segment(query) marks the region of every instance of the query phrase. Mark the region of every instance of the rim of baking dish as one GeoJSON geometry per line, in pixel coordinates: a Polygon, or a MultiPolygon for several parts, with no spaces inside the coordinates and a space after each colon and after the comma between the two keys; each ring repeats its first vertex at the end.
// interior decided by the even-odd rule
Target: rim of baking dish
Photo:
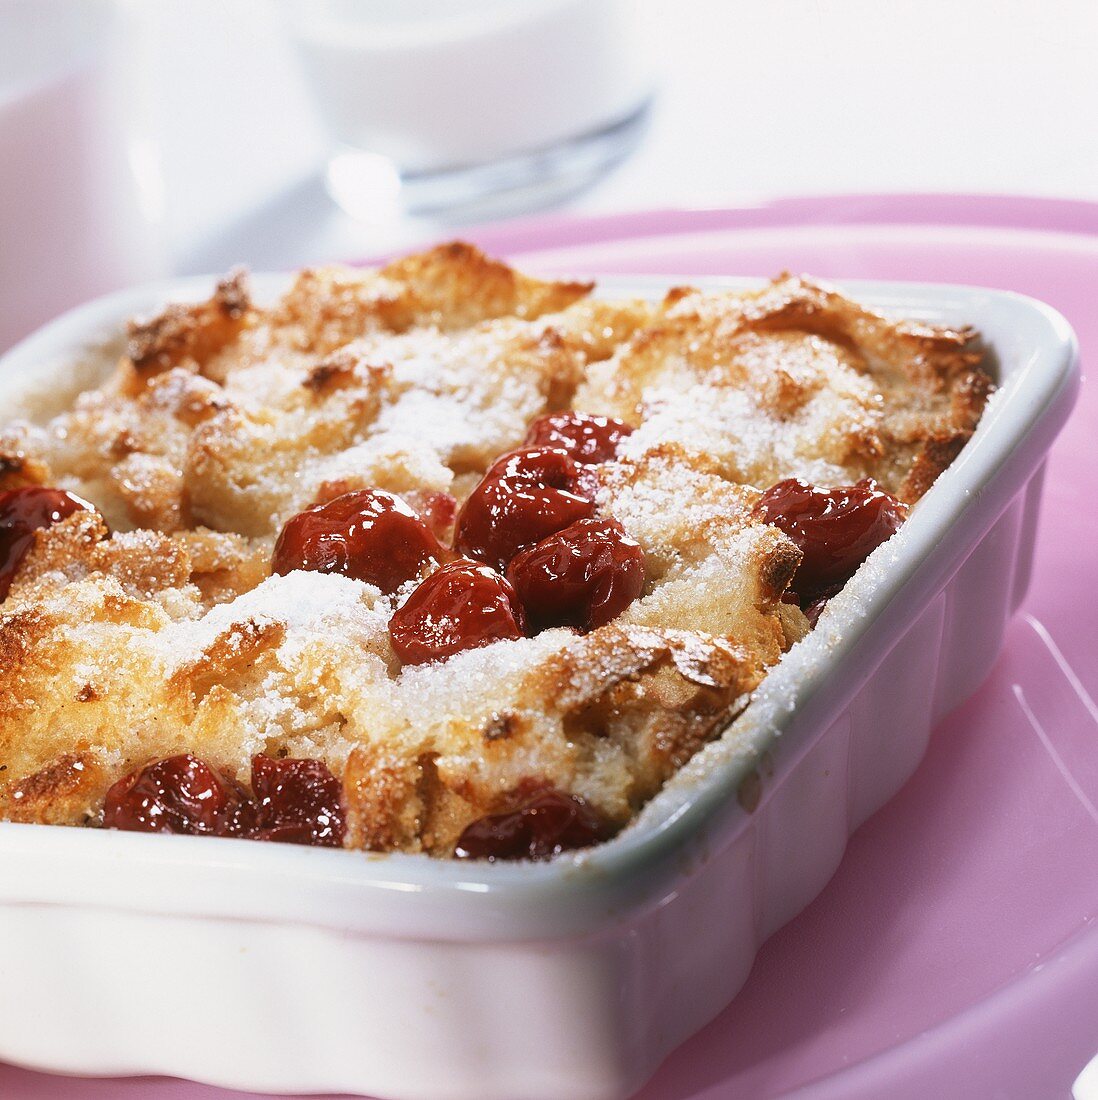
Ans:
{"type": "MultiPolygon", "coordinates": [[[[669,780],[621,834],[597,847],[542,863],[468,863],[402,853],[376,854],[214,838],[154,835],[0,822],[0,848],[7,872],[0,879],[0,903],[84,905],[268,921],[294,921],[401,938],[524,939],[590,934],[673,897],[681,882],[746,825],[897,641],[1034,471],[1069,413],[1079,382],[1077,339],[1064,317],[1042,302],[1009,292],[943,284],[834,280],[834,285],[873,308],[915,318],[971,324],[985,335],[1001,380],[973,437],[918,504],[898,534],[876,550],[824,612],[816,628],[772,668],[748,708],[669,780]],[[752,798],[739,798],[742,782],[751,776],[752,798]]],[[[207,295],[215,276],[167,280],[109,295],[62,315],[0,357],[0,403],[53,387],[62,369],[73,376],[67,391],[93,384],[72,365],[96,360],[104,372],[125,320],[167,302],[207,295]]],[[[761,285],[759,278],[614,276],[596,280],[600,296],[660,297],[672,283],[736,291],[761,285]]],[[[255,275],[252,282],[260,299],[278,293],[289,275],[255,275]]]]}

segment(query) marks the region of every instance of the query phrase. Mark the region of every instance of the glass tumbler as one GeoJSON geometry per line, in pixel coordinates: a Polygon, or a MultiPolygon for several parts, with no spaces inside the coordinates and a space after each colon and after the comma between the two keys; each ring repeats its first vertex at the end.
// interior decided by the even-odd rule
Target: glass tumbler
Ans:
{"type": "Polygon", "coordinates": [[[477,214],[534,208],[579,190],[631,150],[641,132],[654,82],[635,3],[628,0],[282,0],[283,11],[334,146],[326,178],[332,195],[351,215],[375,221],[395,213],[425,214],[464,209],[477,214]]]}

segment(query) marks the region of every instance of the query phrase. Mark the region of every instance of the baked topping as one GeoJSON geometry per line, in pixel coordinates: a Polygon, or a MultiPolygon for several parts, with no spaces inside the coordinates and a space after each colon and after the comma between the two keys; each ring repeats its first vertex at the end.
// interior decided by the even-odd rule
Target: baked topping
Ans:
{"type": "Polygon", "coordinates": [[[272,572],[283,575],[295,569],[339,573],[374,585],[387,593],[395,592],[402,584],[420,575],[427,566],[438,563],[443,552],[431,528],[398,497],[380,490],[360,490],[342,495],[328,503],[315,506],[291,518],[281,531],[272,556],[272,572]]]}
{"type": "Polygon", "coordinates": [[[500,640],[521,638],[524,632],[524,619],[521,606],[510,583],[502,576],[487,566],[467,560],[459,560],[442,567],[426,578],[394,613],[388,626],[393,650],[404,664],[420,664],[444,659],[464,650],[481,647],[500,640]]]}
{"type": "Polygon", "coordinates": [[[991,386],[969,332],[882,317],[813,282],[787,277],[747,294],[674,289],[661,303],[599,300],[586,284],[529,279],[463,245],[448,245],[374,271],[331,268],[302,272],[277,302],[262,303],[237,273],[201,302],[175,305],[131,328],[128,353],[104,383],[56,410],[0,425],[0,586],[0,816],[17,820],[234,836],[468,858],[543,858],[608,837],[626,825],[679,767],[732,724],[761,682],[875,546],[890,535],[973,431],[991,386]]]}
{"type": "Polygon", "coordinates": [[[922,495],[972,432],[991,386],[969,332],[879,315],[845,298],[834,289],[789,275],[748,294],[722,294],[682,288],[670,292],[656,321],[609,359],[589,365],[572,405],[589,413],[617,417],[637,426],[620,447],[620,454],[631,458],[670,443],[706,457],[711,467],[730,480],[763,488],[793,476],[823,486],[850,484],[871,476],[887,491],[910,503],[922,495]]]}

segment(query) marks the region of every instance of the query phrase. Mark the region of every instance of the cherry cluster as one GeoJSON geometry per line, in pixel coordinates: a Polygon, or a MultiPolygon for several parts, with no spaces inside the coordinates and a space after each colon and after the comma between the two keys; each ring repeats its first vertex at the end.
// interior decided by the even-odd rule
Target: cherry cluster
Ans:
{"type": "Polygon", "coordinates": [[[341,783],[321,760],[254,756],[251,763],[251,795],[231,777],[221,774],[190,753],[154,761],[121,779],[110,788],[105,799],[103,826],[128,831],[233,837],[317,846],[340,847],[344,839],[345,825],[341,783]]]}
{"type": "Polygon", "coordinates": [[[280,575],[298,569],[340,573],[368,582],[391,594],[412,579],[420,582],[391,617],[390,634],[394,651],[405,665],[442,660],[462,651],[556,627],[590,631],[615,618],[639,596],[645,579],[642,550],[616,521],[597,516],[592,466],[612,459],[630,426],[614,419],[567,412],[546,415],[532,424],[523,447],[500,457],[487,471],[456,516],[452,549],[441,544],[431,523],[394,495],[375,489],[354,491],[298,514],[284,526],[274,550],[272,570],[280,575]]]}
{"type": "MultiPolygon", "coordinates": [[[[283,527],[272,556],[272,572],[282,575],[298,569],[341,574],[373,584],[390,596],[412,581],[419,581],[393,614],[389,629],[394,650],[404,664],[424,664],[503,639],[515,639],[557,626],[587,632],[615,619],[641,594],[644,581],[643,552],[616,521],[597,515],[593,466],[613,459],[630,426],[608,418],[563,411],[535,420],[522,447],[502,456],[489,468],[455,516],[452,549],[438,538],[453,517],[453,498],[435,499],[421,516],[395,495],[376,489],[351,492],[297,514],[283,527]]],[[[150,762],[113,785],[106,796],[103,825],[121,830],[224,836],[338,847],[344,842],[345,820],[341,783],[321,760],[252,758],[250,791],[189,753],[150,762]]],[[[761,494],[754,515],[788,534],[804,555],[786,597],[800,604],[812,622],[871,552],[900,528],[907,506],[869,480],[829,489],[787,478],[761,494]]],[[[593,844],[609,835],[605,821],[583,799],[540,783],[512,792],[500,811],[471,822],[457,840],[456,859],[541,859],[593,844]]],[[[91,505],[71,492],[30,485],[0,493],[0,602],[38,532],[91,505]]]]}

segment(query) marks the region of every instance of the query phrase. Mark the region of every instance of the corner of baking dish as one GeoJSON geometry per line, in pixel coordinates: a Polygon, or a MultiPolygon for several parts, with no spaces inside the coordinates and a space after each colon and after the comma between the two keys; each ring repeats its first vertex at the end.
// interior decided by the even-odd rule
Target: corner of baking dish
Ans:
{"type": "MultiPolygon", "coordinates": [[[[442,915],[448,935],[479,937],[582,935],[635,904],[655,903],[683,873],[705,862],[710,846],[735,834],[780,785],[792,766],[889,650],[904,627],[952,575],[1039,462],[1070,411],[1079,382],[1077,342],[1065,318],[1041,302],[1008,292],[965,287],[849,281],[840,287],[877,309],[972,326],[985,335],[1001,377],[973,439],[914,509],[905,527],[874,553],[825,612],[816,628],[772,669],[745,712],[680,770],[622,834],[601,846],[544,864],[464,864],[399,853],[383,856],[204,838],[156,836],[0,823],[7,882],[33,880],[37,900],[49,900],[51,877],[68,875],[67,897],[76,885],[90,904],[156,909],[183,873],[202,875],[204,886],[179,902],[197,915],[252,913],[322,923],[324,906],[352,898],[361,928],[393,928],[398,911],[409,935],[438,932],[442,915]],[[740,798],[745,780],[752,781],[753,798],[740,798]]],[[[125,319],[170,299],[199,296],[211,280],[193,278],[111,295],[66,314],[0,357],[0,400],[16,402],[35,387],[35,373],[101,350],[125,319]]],[[[603,292],[656,297],[666,289],[666,280],[614,278],[598,282],[603,292]]],[[[755,280],[704,278],[691,281],[705,288],[744,289],[755,280]]],[[[259,293],[275,293],[287,280],[276,274],[255,279],[259,293]]],[[[339,903],[343,927],[350,907],[339,903]]]]}

